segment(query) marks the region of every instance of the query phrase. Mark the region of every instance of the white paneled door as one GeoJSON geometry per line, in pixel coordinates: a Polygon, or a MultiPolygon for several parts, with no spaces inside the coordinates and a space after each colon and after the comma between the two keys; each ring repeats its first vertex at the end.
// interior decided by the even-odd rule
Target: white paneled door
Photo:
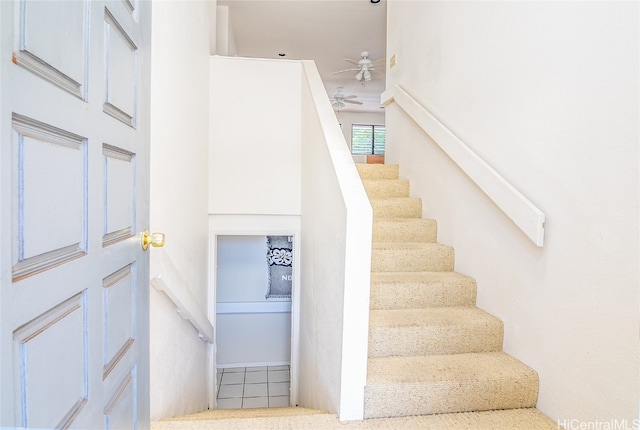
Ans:
{"type": "Polygon", "coordinates": [[[149,425],[148,280],[148,254],[140,246],[140,232],[148,227],[149,165],[149,71],[151,2],[136,0],[101,1],[97,0],[0,0],[0,187],[2,203],[0,214],[0,365],[0,428],[146,429],[149,425]]]}

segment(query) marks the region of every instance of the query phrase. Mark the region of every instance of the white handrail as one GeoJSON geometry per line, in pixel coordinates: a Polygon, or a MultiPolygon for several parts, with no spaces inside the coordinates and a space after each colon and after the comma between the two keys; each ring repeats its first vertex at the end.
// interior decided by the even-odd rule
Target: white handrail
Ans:
{"type": "Polygon", "coordinates": [[[214,343],[214,330],[213,326],[202,309],[203,307],[197,301],[179,274],[179,272],[164,250],[156,249],[153,256],[153,264],[161,268],[159,273],[151,278],[150,283],[155,289],[164,293],[171,299],[176,306],[178,314],[184,319],[188,320],[195,328],[198,331],[200,339],[209,343],[214,343]],[[156,264],[159,260],[160,264],[156,264]]]}
{"type": "Polygon", "coordinates": [[[381,102],[385,106],[395,101],[440,147],[480,188],[537,246],[543,247],[545,214],[501,176],[404,89],[399,84],[395,84],[381,95],[381,102]]]}

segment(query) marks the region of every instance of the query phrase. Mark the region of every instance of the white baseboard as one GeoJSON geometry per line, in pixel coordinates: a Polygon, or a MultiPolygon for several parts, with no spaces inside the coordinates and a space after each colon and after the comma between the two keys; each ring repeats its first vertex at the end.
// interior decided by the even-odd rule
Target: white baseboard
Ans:
{"type": "Polygon", "coordinates": [[[277,366],[290,365],[290,361],[279,361],[277,362],[270,362],[248,363],[232,363],[218,364],[218,369],[234,368],[243,367],[258,367],[273,366],[277,366]]]}

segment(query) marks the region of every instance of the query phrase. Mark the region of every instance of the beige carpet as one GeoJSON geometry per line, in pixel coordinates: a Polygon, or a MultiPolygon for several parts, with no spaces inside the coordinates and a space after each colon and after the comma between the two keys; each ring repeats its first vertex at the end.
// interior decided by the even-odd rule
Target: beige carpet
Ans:
{"type": "MultiPolygon", "coordinates": [[[[502,351],[504,327],[501,320],[475,307],[476,283],[472,278],[455,272],[455,252],[453,248],[437,242],[437,221],[422,218],[423,201],[410,195],[410,182],[399,178],[399,165],[369,165],[361,164],[357,167],[373,209],[372,279],[367,382],[365,390],[365,418],[380,418],[512,409],[535,408],[538,394],[538,376],[534,370],[502,351]]],[[[513,418],[503,411],[499,416],[513,418]]]]}
{"type": "Polygon", "coordinates": [[[210,411],[210,418],[205,418],[207,412],[197,414],[198,419],[189,420],[189,415],[178,420],[155,422],[151,423],[151,430],[211,430],[222,429],[229,430],[310,429],[319,430],[342,429],[346,430],[357,429],[399,430],[397,429],[452,430],[474,429],[479,430],[559,430],[556,423],[535,409],[517,409],[481,412],[370,419],[362,421],[341,423],[335,415],[300,408],[286,408],[281,410],[255,409],[228,411],[210,411]],[[265,416],[265,414],[273,415],[286,414],[288,416],[265,416]],[[295,413],[297,409],[304,411],[303,415],[295,413]]]}
{"type": "Polygon", "coordinates": [[[299,407],[286,407],[282,408],[266,408],[244,409],[230,409],[208,410],[192,414],[169,418],[160,421],[185,421],[235,419],[255,418],[286,417],[305,415],[311,415],[328,414],[324,411],[299,407]]]}

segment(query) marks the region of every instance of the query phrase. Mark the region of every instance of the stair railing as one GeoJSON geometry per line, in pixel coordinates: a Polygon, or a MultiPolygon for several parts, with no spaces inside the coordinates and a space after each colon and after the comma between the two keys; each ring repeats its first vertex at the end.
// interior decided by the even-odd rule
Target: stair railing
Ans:
{"type": "Polygon", "coordinates": [[[161,249],[156,249],[152,258],[152,263],[157,274],[153,275],[150,280],[150,284],[158,291],[165,293],[176,306],[177,313],[184,319],[189,321],[197,331],[200,339],[205,342],[214,344],[214,328],[203,310],[203,306],[198,303],[185,282],[180,275],[178,270],[165,251],[161,249]]]}
{"type": "Polygon", "coordinates": [[[386,106],[393,102],[397,103],[439,146],[522,231],[531,240],[538,246],[543,247],[545,214],[504,178],[500,175],[411,95],[398,84],[394,84],[381,95],[381,103],[386,106]]]}

